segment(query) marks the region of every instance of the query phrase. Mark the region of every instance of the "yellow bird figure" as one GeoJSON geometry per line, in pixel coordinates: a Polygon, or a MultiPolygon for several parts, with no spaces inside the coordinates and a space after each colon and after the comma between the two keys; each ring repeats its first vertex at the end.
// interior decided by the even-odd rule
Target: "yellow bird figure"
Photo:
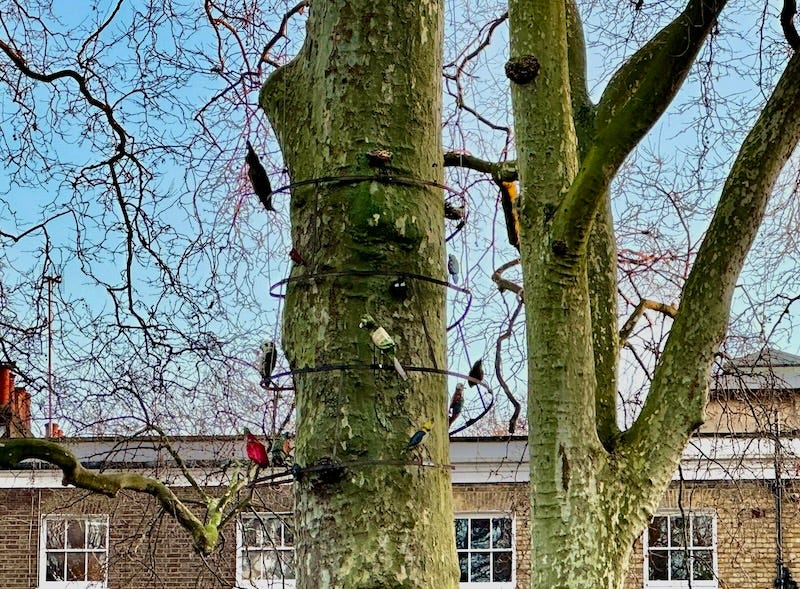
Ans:
{"type": "Polygon", "coordinates": [[[431,421],[427,421],[422,424],[421,428],[414,433],[410,438],[404,450],[408,451],[419,446],[426,434],[432,430],[433,424],[431,421]]]}
{"type": "Polygon", "coordinates": [[[519,251],[519,222],[517,212],[517,206],[518,190],[516,182],[506,182],[504,181],[499,183],[501,196],[501,203],[503,208],[509,243],[519,251]]]}

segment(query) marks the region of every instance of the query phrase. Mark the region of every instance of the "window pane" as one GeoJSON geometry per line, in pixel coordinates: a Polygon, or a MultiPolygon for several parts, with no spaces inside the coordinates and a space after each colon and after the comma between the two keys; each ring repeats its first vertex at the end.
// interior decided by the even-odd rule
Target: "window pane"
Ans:
{"type": "Polygon", "coordinates": [[[81,552],[77,553],[68,553],[66,562],[67,568],[67,581],[82,581],[86,580],[85,561],[86,557],[86,553],[81,552]]]}
{"type": "Polygon", "coordinates": [[[284,523],[283,528],[284,537],[283,544],[285,546],[294,546],[294,536],[292,527],[288,523],[284,523]]]}
{"type": "Polygon", "coordinates": [[[469,560],[469,553],[465,552],[459,552],[458,557],[460,573],[460,578],[459,582],[468,582],[469,560]]]}
{"type": "Polygon", "coordinates": [[[280,553],[273,550],[263,552],[264,569],[263,570],[264,578],[271,579],[291,578],[286,575],[281,558],[279,557],[280,553]]]}
{"type": "Polygon", "coordinates": [[[87,570],[87,581],[103,581],[105,578],[104,569],[105,571],[105,553],[102,552],[88,553],[87,570]]]}
{"type": "Polygon", "coordinates": [[[455,520],[455,529],[456,549],[468,549],[468,519],[459,518],[455,520]]]}
{"type": "Polygon", "coordinates": [[[490,519],[470,519],[471,529],[471,533],[470,548],[489,548],[490,523],[490,519]]]}
{"type": "Polygon", "coordinates": [[[252,518],[243,520],[242,529],[242,541],[244,546],[249,547],[260,547],[260,522],[252,518]]]}
{"type": "Polygon", "coordinates": [[[65,553],[51,552],[47,552],[47,562],[46,581],[64,581],[65,553]]]}
{"type": "Polygon", "coordinates": [[[264,546],[273,548],[279,546],[280,546],[281,540],[280,530],[281,524],[279,520],[275,518],[264,519],[263,525],[264,531],[264,538],[263,540],[264,546]]]}
{"type": "Polygon", "coordinates": [[[670,578],[673,580],[686,580],[689,578],[687,556],[684,550],[671,551],[670,558],[670,578]]]}
{"type": "Polygon", "coordinates": [[[294,550],[281,550],[280,553],[280,558],[283,568],[284,578],[289,579],[295,579],[294,560],[294,550]]]}
{"type": "Polygon", "coordinates": [[[668,569],[667,565],[668,561],[668,552],[664,550],[650,550],[648,559],[649,579],[652,580],[668,580],[668,569]]]}
{"type": "Polygon", "coordinates": [[[692,518],[693,536],[693,546],[712,547],[713,535],[712,517],[708,516],[696,516],[692,518]]]}
{"type": "Polygon", "coordinates": [[[67,548],[85,548],[85,521],[81,520],[68,520],[67,535],[67,548]]]}
{"type": "Polygon", "coordinates": [[[106,548],[106,525],[105,521],[91,520],[88,522],[87,533],[87,547],[94,549],[102,549],[106,548]]]}
{"type": "Polygon", "coordinates": [[[249,580],[253,579],[252,573],[251,560],[253,555],[248,551],[243,551],[241,559],[242,565],[242,580],[249,580]]]}
{"type": "Polygon", "coordinates": [[[659,516],[658,517],[654,517],[648,528],[648,540],[649,546],[667,546],[667,518],[659,516]]]}
{"type": "Polygon", "coordinates": [[[470,582],[490,582],[490,571],[489,567],[490,563],[490,553],[471,553],[471,559],[470,582]]]}
{"type": "Polygon", "coordinates": [[[686,525],[684,517],[677,516],[671,518],[671,547],[686,546],[686,525]]]}
{"type": "Polygon", "coordinates": [[[46,549],[64,549],[65,525],[64,520],[52,519],[47,519],[45,523],[46,527],[46,549]]]}
{"type": "Polygon", "coordinates": [[[511,548],[511,519],[507,518],[492,519],[492,548],[511,548]]]}
{"type": "Polygon", "coordinates": [[[510,582],[512,578],[512,552],[497,552],[492,554],[493,564],[493,581],[498,582],[510,582]]]}
{"type": "Polygon", "coordinates": [[[693,580],[713,580],[713,573],[712,550],[698,550],[693,552],[693,580]]]}
{"type": "Polygon", "coordinates": [[[264,578],[264,569],[262,557],[262,553],[259,551],[251,551],[249,554],[250,564],[250,579],[255,580],[259,580],[264,578]]]}

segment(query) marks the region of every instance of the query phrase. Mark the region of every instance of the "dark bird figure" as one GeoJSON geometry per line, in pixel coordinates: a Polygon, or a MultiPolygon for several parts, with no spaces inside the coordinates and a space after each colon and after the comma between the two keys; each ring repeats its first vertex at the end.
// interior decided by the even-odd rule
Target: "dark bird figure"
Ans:
{"type": "Polygon", "coordinates": [[[518,194],[516,182],[500,182],[501,203],[503,208],[509,243],[519,251],[519,222],[517,212],[517,202],[518,194]]]}
{"type": "Polygon", "coordinates": [[[306,263],[304,259],[297,249],[293,247],[290,251],[289,256],[294,263],[298,265],[305,265],[306,263]]]}
{"type": "Polygon", "coordinates": [[[270,466],[266,448],[246,427],[244,431],[246,439],[246,453],[249,459],[258,466],[262,468],[266,468],[270,466]]]}
{"type": "Polygon", "coordinates": [[[247,150],[246,160],[248,167],[248,176],[254,191],[260,200],[265,209],[269,211],[275,211],[272,202],[272,188],[267,174],[265,169],[261,163],[250,142],[247,141],[247,150]]]}
{"type": "Polygon", "coordinates": [[[418,446],[422,441],[425,435],[431,430],[433,425],[430,421],[426,421],[419,430],[414,433],[410,438],[404,450],[407,451],[412,449],[418,446]]]}
{"type": "Polygon", "coordinates": [[[271,385],[271,377],[275,369],[277,358],[277,350],[275,344],[271,341],[266,341],[261,345],[262,357],[260,363],[259,370],[261,377],[260,387],[269,388],[271,385]]]}
{"type": "Polygon", "coordinates": [[[450,220],[459,221],[463,219],[465,215],[465,206],[458,207],[450,202],[446,201],[444,203],[444,214],[445,218],[450,220]]]}
{"type": "Polygon", "coordinates": [[[449,424],[452,424],[458,417],[462,411],[464,402],[463,395],[464,387],[463,383],[458,383],[450,403],[449,410],[449,424]]]}
{"type": "Polygon", "coordinates": [[[477,384],[483,381],[484,375],[482,364],[482,359],[478,359],[473,365],[470,370],[469,375],[470,379],[468,383],[469,387],[473,387],[477,384]]]}

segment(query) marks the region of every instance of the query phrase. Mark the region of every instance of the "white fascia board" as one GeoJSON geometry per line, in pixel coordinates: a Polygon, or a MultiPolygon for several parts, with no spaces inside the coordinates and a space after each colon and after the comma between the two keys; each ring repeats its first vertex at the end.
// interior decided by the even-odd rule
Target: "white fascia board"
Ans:
{"type": "MultiPolygon", "coordinates": [[[[774,476],[775,442],[772,438],[736,437],[694,437],[688,444],[681,461],[681,469],[674,474],[673,480],[698,481],[771,480],[774,476]]],[[[528,446],[524,439],[501,440],[497,439],[454,438],[449,445],[452,483],[460,484],[525,483],[529,481],[528,446]]],[[[169,466],[171,459],[163,449],[155,449],[151,443],[119,449],[109,441],[69,440],[64,444],[84,461],[112,463],[103,472],[128,472],[134,470],[146,476],[151,476],[174,486],[181,487],[189,485],[178,469],[169,466]],[[135,469],[136,463],[148,463],[144,468],[135,469]],[[109,468],[116,462],[120,468],[109,468]],[[118,463],[126,462],[124,469],[118,463]]],[[[227,480],[219,472],[219,466],[232,458],[243,461],[241,443],[229,440],[213,441],[186,440],[176,442],[175,446],[187,462],[200,460],[218,464],[207,469],[191,467],[190,472],[201,485],[218,486],[227,480]]],[[[0,471],[0,488],[61,488],[61,471],[49,468],[0,471]]],[[[800,438],[781,438],[784,479],[800,479],[800,462],[793,457],[800,457],[800,438]]]]}
{"type": "MultiPolygon", "coordinates": [[[[65,488],[62,482],[63,476],[60,470],[54,469],[43,469],[39,470],[27,469],[25,470],[0,470],[0,489],[12,489],[35,488],[45,489],[65,488]]],[[[184,475],[177,469],[161,469],[157,476],[146,472],[138,472],[144,476],[150,476],[172,487],[187,487],[191,485],[184,475]]],[[[218,475],[211,475],[198,469],[194,470],[190,469],[190,473],[197,482],[205,487],[213,487],[227,485],[228,479],[218,475]]],[[[103,474],[117,474],[131,471],[129,470],[121,470],[109,469],[103,471],[103,474]]]]}
{"type": "Polygon", "coordinates": [[[450,461],[453,467],[451,474],[451,479],[454,484],[503,483],[523,483],[529,481],[529,470],[527,444],[524,440],[514,439],[505,441],[492,439],[471,439],[461,440],[455,437],[450,444],[450,461]]]}

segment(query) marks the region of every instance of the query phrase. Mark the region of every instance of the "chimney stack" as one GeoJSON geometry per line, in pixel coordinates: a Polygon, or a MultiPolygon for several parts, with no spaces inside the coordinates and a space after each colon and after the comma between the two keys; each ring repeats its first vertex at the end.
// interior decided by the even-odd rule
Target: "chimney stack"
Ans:
{"type": "Polygon", "coordinates": [[[0,363],[0,406],[5,406],[9,404],[12,390],[13,391],[15,378],[13,373],[14,365],[10,363],[0,363]]]}
{"type": "Polygon", "coordinates": [[[0,363],[0,437],[29,437],[31,433],[31,395],[22,387],[14,387],[15,376],[13,372],[15,366],[11,363],[0,363]]]}
{"type": "Polygon", "coordinates": [[[45,425],[45,437],[52,438],[61,438],[65,436],[63,431],[56,422],[52,422],[45,425]]]}

